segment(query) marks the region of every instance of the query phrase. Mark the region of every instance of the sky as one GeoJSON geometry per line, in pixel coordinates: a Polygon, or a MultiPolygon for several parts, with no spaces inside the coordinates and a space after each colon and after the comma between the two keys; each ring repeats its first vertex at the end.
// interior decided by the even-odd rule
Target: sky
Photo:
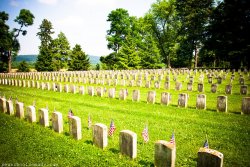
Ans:
{"type": "Polygon", "coordinates": [[[26,28],[28,32],[26,36],[20,36],[18,37],[21,47],[19,54],[38,54],[39,52],[38,48],[40,44],[40,39],[36,36],[43,19],[47,19],[52,23],[54,32],[53,38],[56,38],[59,33],[62,32],[66,35],[72,49],[76,44],[80,44],[84,52],[89,55],[98,56],[102,56],[107,55],[113,51],[107,49],[107,43],[106,39],[107,31],[110,27],[110,22],[107,22],[107,17],[110,12],[118,8],[123,8],[127,10],[130,16],[142,17],[150,8],[152,4],[156,2],[156,0],[0,0],[0,11],[4,11],[9,14],[9,20],[7,23],[11,29],[15,27],[18,28],[18,24],[13,21],[19,13],[21,9],[28,9],[35,17],[33,25],[26,28]]]}

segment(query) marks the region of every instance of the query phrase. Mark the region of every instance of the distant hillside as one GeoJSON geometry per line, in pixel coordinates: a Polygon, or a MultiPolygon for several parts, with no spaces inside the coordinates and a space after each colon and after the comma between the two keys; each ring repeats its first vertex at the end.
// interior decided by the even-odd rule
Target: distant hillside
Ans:
{"type": "MultiPolygon", "coordinates": [[[[37,55],[18,55],[15,60],[15,62],[18,62],[25,61],[29,63],[35,63],[37,59],[37,55]]],[[[100,63],[100,57],[95,56],[91,56],[90,54],[89,59],[90,57],[90,63],[92,64],[96,64],[100,63]]]]}

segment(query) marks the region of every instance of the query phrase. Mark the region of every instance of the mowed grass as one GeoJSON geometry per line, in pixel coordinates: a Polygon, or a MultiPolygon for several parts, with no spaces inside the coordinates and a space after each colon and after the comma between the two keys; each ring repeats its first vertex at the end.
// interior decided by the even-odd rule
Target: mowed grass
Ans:
{"type": "MultiPolygon", "coordinates": [[[[224,94],[224,84],[220,85],[216,94],[210,93],[210,85],[205,84],[205,94],[207,94],[207,110],[196,110],[195,106],[197,90],[195,82],[193,92],[169,90],[172,94],[172,101],[170,106],[160,105],[160,93],[164,91],[163,89],[157,90],[157,104],[146,104],[146,97],[149,89],[143,88],[129,88],[129,96],[127,100],[111,99],[106,97],[101,97],[68,93],[62,93],[43,90],[32,88],[25,88],[0,85],[0,91],[7,97],[18,97],[18,100],[24,103],[26,107],[36,101],[36,109],[49,107],[50,116],[54,109],[63,113],[64,125],[64,134],[58,134],[49,128],[43,128],[38,123],[32,124],[14,117],[0,113],[0,132],[1,136],[0,140],[0,159],[1,163],[30,163],[56,164],[60,166],[153,166],[154,160],[154,143],[158,140],[165,140],[169,141],[173,130],[175,131],[176,144],[177,148],[176,166],[196,166],[198,149],[203,145],[206,135],[208,136],[210,148],[218,150],[224,154],[224,166],[249,166],[250,162],[249,156],[250,154],[250,119],[249,115],[240,115],[241,99],[245,96],[239,95],[239,85],[235,84],[232,96],[228,94],[229,106],[229,113],[220,113],[216,112],[216,97],[220,94],[224,94]],[[108,126],[113,118],[116,128],[113,138],[109,136],[108,147],[104,150],[99,149],[92,145],[92,131],[87,129],[88,115],[91,115],[93,124],[98,123],[102,123],[108,126]],[[120,155],[119,150],[119,131],[127,129],[133,131],[138,134],[137,148],[138,154],[136,160],[131,160],[125,156],[120,155]],[[83,139],[77,142],[68,135],[68,127],[67,114],[70,107],[75,115],[81,118],[83,139]],[[189,93],[189,97],[188,108],[177,108],[177,101],[178,93],[185,92],[189,93]],[[146,122],[148,122],[150,141],[145,144],[141,136],[142,131],[146,122]],[[131,102],[132,89],[141,89],[141,102],[131,102]]],[[[185,83],[182,90],[186,90],[185,83]]],[[[113,86],[105,86],[107,89],[113,86]]],[[[118,86],[117,91],[122,88],[118,86]]]]}
{"type": "MultiPolygon", "coordinates": [[[[249,166],[250,162],[249,158],[250,136],[250,119],[249,115],[241,115],[234,112],[224,113],[218,113],[213,110],[214,106],[208,102],[208,107],[212,110],[196,110],[193,106],[186,109],[176,107],[176,105],[165,106],[157,104],[147,104],[143,100],[147,90],[141,89],[142,93],[142,102],[133,102],[129,99],[125,101],[103,97],[65,93],[54,92],[31,88],[24,88],[0,85],[0,90],[6,97],[17,96],[19,101],[24,102],[25,108],[35,100],[37,109],[49,106],[50,116],[54,109],[63,113],[64,125],[64,134],[58,134],[49,128],[43,128],[38,123],[32,124],[14,117],[1,113],[0,128],[0,159],[1,163],[24,163],[33,164],[37,163],[50,164],[54,164],[62,166],[153,166],[154,160],[154,143],[158,140],[165,140],[169,141],[172,131],[175,130],[177,153],[176,166],[196,166],[197,157],[197,153],[199,149],[203,144],[206,134],[208,135],[209,143],[210,148],[218,150],[224,154],[224,166],[249,166]],[[92,146],[92,131],[87,129],[88,115],[91,115],[93,123],[102,123],[109,126],[111,118],[115,121],[116,130],[114,136],[109,139],[107,148],[102,150],[92,146]],[[119,152],[119,131],[128,129],[138,134],[138,154],[136,160],[130,160],[125,156],[121,156],[119,152]],[[68,135],[68,127],[67,114],[70,107],[76,116],[80,117],[82,121],[82,129],[83,139],[77,142],[68,135]],[[143,129],[146,122],[148,122],[150,139],[149,143],[144,144],[141,135],[143,129]]],[[[241,105],[241,99],[235,95],[231,95],[232,97],[236,96],[237,104],[231,105],[236,108],[241,105]]],[[[177,100],[173,94],[172,101],[177,100]]],[[[193,102],[190,95],[189,101],[193,102]]]]}

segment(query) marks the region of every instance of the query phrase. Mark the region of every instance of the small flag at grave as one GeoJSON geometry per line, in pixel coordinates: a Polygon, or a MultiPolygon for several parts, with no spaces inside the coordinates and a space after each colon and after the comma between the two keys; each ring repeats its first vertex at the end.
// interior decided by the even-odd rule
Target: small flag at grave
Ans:
{"type": "Polygon", "coordinates": [[[115,121],[111,120],[109,132],[109,136],[112,136],[116,128],[115,127],[114,122],[115,121]]]}
{"type": "Polygon", "coordinates": [[[144,140],[145,143],[149,141],[148,127],[146,124],[145,127],[142,132],[142,136],[144,140]]]}
{"type": "Polygon", "coordinates": [[[74,116],[73,111],[70,109],[68,113],[68,118],[72,118],[70,117],[74,116]]]}
{"type": "Polygon", "coordinates": [[[208,139],[206,139],[203,146],[205,148],[209,148],[208,139]]]}
{"type": "Polygon", "coordinates": [[[90,129],[92,125],[92,123],[90,115],[88,117],[88,129],[90,129]]]}
{"type": "Polygon", "coordinates": [[[175,145],[175,136],[173,131],[170,141],[171,144],[175,145]]]}

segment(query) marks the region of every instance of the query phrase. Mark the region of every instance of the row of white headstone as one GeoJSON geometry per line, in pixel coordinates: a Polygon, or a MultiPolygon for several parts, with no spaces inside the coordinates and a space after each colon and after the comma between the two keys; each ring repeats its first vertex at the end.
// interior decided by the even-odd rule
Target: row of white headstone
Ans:
{"type": "MultiPolygon", "coordinates": [[[[176,147],[174,142],[174,144],[170,142],[162,140],[155,141],[155,149],[154,160],[155,158],[154,166],[169,166],[174,167],[176,159],[176,147]]],[[[130,130],[122,130],[119,134],[119,145],[121,154],[127,155],[132,159],[137,158],[137,134],[130,130]]],[[[197,163],[199,167],[203,167],[207,166],[212,167],[221,167],[223,164],[224,155],[216,150],[206,148],[200,148],[198,152],[198,161],[197,163]]],[[[93,133],[93,145],[94,145],[104,150],[108,145],[108,130],[107,126],[101,123],[97,123],[92,127],[93,133]]],[[[0,100],[0,108],[1,112],[6,113],[10,115],[15,115],[21,119],[25,118],[24,109],[24,104],[21,102],[16,102],[16,113],[14,113],[14,109],[12,100],[6,100],[3,96],[0,100]]],[[[82,140],[82,130],[81,119],[76,116],[71,116],[68,118],[69,124],[69,132],[72,137],[77,140],[82,140]]],[[[55,132],[62,133],[63,131],[63,120],[62,113],[55,111],[52,114],[52,128],[55,132]]],[[[39,111],[39,122],[41,126],[48,127],[49,125],[49,113],[48,109],[42,108],[39,111]]],[[[36,108],[33,106],[28,106],[26,112],[26,117],[27,121],[31,123],[36,122],[36,108]]]]}
{"type": "MultiPolygon", "coordinates": [[[[115,98],[116,94],[116,89],[114,88],[109,88],[107,91],[106,88],[100,87],[96,87],[96,89],[92,86],[88,86],[88,95],[93,96],[96,94],[98,96],[103,97],[106,92],[108,92],[108,97],[111,98],[115,98]]],[[[218,96],[217,99],[217,111],[222,112],[227,112],[228,110],[228,103],[227,96],[218,96]]],[[[76,93],[78,88],[80,94],[85,94],[85,90],[84,86],[80,86],[79,89],[77,86],[73,85],[69,86],[67,83],[65,86],[64,84],[64,92],[68,93],[71,92],[75,94],[76,93]]],[[[198,94],[196,100],[196,108],[205,110],[206,108],[206,95],[204,94],[198,94]]],[[[35,87],[39,89],[40,88],[43,90],[51,90],[50,83],[45,83],[36,81],[33,81],[31,86],[29,81],[27,84],[27,87],[31,87],[29,86],[35,87]]],[[[177,103],[179,107],[185,107],[185,109],[188,105],[188,101],[189,95],[186,93],[180,93],[178,97],[178,99],[177,103]]],[[[240,113],[245,114],[250,114],[250,97],[243,97],[242,100],[242,104],[241,106],[242,112],[240,113]]],[[[161,95],[161,101],[160,103],[164,105],[169,105],[172,99],[171,98],[171,94],[167,92],[162,92],[161,95]]],[[[156,100],[156,91],[148,91],[147,102],[148,103],[155,104],[156,100]]],[[[119,92],[119,99],[122,100],[126,100],[129,93],[127,89],[121,89],[119,92]]],[[[132,101],[140,102],[140,90],[133,90],[132,95],[132,101]]],[[[62,84],[60,84],[52,83],[52,90],[55,91],[62,92],[63,88],[62,84]]],[[[14,83],[15,86],[21,86],[25,87],[27,83],[20,80],[14,80],[10,83],[14,83]]],[[[246,86],[242,85],[241,88],[242,94],[247,94],[247,84],[246,86]]],[[[227,86],[226,89],[227,91],[227,86]]]]}

